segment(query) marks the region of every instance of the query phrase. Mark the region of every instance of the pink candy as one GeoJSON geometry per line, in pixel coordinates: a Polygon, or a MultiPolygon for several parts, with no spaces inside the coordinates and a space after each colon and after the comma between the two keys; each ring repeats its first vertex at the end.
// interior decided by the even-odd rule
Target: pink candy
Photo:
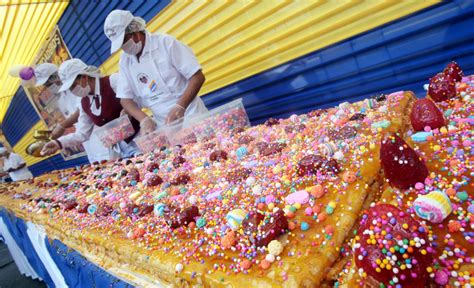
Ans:
{"type": "Polygon", "coordinates": [[[285,200],[288,204],[292,204],[296,203],[303,204],[307,203],[309,200],[309,194],[308,192],[304,190],[300,190],[289,195],[285,198],[285,200]]]}

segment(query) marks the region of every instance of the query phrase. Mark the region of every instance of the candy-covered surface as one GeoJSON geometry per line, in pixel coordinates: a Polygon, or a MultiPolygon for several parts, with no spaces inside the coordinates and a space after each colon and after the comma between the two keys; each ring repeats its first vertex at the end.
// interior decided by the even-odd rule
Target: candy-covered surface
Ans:
{"type": "Polygon", "coordinates": [[[398,92],[378,99],[368,99],[354,104],[344,103],[332,109],[316,111],[287,119],[273,119],[266,124],[245,129],[238,127],[226,133],[220,133],[205,141],[160,150],[132,159],[92,165],[44,176],[32,185],[24,184],[20,190],[33,193],[28,199],[11,201],[11,192],[0,194],[0,205],[11,209],[21,217],[45,226],[50,237],[60,239],[67,245],[90,257],[107,269],[122,267],[146,277],[179,286],[200,283],[206,286],[254,286],[313,287],[323,283],[328,270],[337,259],[344,240],[351,235],[352,228],[363,207],[373,200],[373,193],[378,190],[380,165],[379,153],[382,136],[386,133],[404,131],[408,124],[408,109],[414,98],[411,93],[398,92]]]}
{"type": "MultiPolygon", "coordinates": [[[[474,183],[473,178],[474,164],[473,151],[474,135],[473,131],[474,117],[474,77],[462,77],[462,81],[456,83],[456,96],[450,99],[436,103],[437,108],[442,112],[447,124],[435,129],[428,127],[421,131],[408,130],[404,136],[407,143],[424,161],[428,170],[427,177],[408,189],[401,189],[392,187],[386,182],[382,187],[383,194],[379,202],[392,204],[421,223],[428,235],[428,240],[431,248],[426,250],[433,260],[426,270],[429,277],[427,286],[473,287],[474,283],[474,183]]],[[[353,265],[358,260],[350,262],[339,279],[339,285],[350,287],[357,285],[369,285],[373,284],[359,265],[353,265]]],[[[383,282],[386,287],[395,287],[401,283],[383,282]]],[[[357,243],[352,247],[357,250],[357,243]]],[[[359,230],[358,235],[363,232],[359,230]]]]}

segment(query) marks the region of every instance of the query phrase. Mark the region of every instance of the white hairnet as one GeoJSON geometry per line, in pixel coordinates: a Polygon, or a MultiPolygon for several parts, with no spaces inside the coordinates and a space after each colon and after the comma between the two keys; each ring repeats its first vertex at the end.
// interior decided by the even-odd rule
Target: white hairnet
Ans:
{"type": "Polygon", "coordinates": [[[145,30],[146,24],[145,20],[139,17],[134,17],[134,18],[128,26],[126,27],[125,32],[126,33],[131,33],[145,30]]]}

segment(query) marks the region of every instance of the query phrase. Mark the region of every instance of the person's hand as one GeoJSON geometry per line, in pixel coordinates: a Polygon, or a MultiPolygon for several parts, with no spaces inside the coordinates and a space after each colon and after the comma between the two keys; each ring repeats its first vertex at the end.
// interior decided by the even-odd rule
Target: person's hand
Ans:
{"type": "Polygon", "coordinates": [[[65,131],[65,129],[61,124],[57,124],[53,130],[51,136],[52,139],[56,139],[63,135],[65,131]]]}
{"type": "Polygon", "coordinates": [[[186,109],[182,106],[178,104],[175,104],[169,113],[165,123],[167,124],[179,119],[180,119],[185,116],[184,115],[186,111],[186,109]]]}
{"type": "Polygon", "coordinates": [[[122,109],[120,113],[120,117],[127,114],[126,110],[124,109],[122,109]]]}
{"type": "Polygon", "coordinates": [[[40,153],[43,156],[51,155],[61,149],[61,148],[56,140],[51,140],[53,141],[50,141],[44,145],[40,153]]]}
{"type": "Polygon", "coordinates": [[[140,121],[140,130],[142,134],[148,134],[152,132],[156,129],[156,124],[151,118],[147,116],[140,121]]]}

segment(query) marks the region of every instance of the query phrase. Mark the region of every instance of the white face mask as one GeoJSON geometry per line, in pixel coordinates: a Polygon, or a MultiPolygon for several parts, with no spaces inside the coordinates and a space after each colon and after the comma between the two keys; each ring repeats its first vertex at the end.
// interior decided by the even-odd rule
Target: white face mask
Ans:
{"type": "Polygon", "coordinates": [[[136,43],[132,38],[122,45],[122,48],[124,52],[130,55],[136,55],[141,51],[142,47],[142,42],[140,42],[136,43]]]}
{"type": "Polygon", "coordinates": [[[71,91],[74,95],[83,98],[81,97],[85,97],[90,94],[91,89],[89,84],[88,83],[86,87],[82,87],[81,85],[75,85],[77,86],[73,89],[71,91]]]}

